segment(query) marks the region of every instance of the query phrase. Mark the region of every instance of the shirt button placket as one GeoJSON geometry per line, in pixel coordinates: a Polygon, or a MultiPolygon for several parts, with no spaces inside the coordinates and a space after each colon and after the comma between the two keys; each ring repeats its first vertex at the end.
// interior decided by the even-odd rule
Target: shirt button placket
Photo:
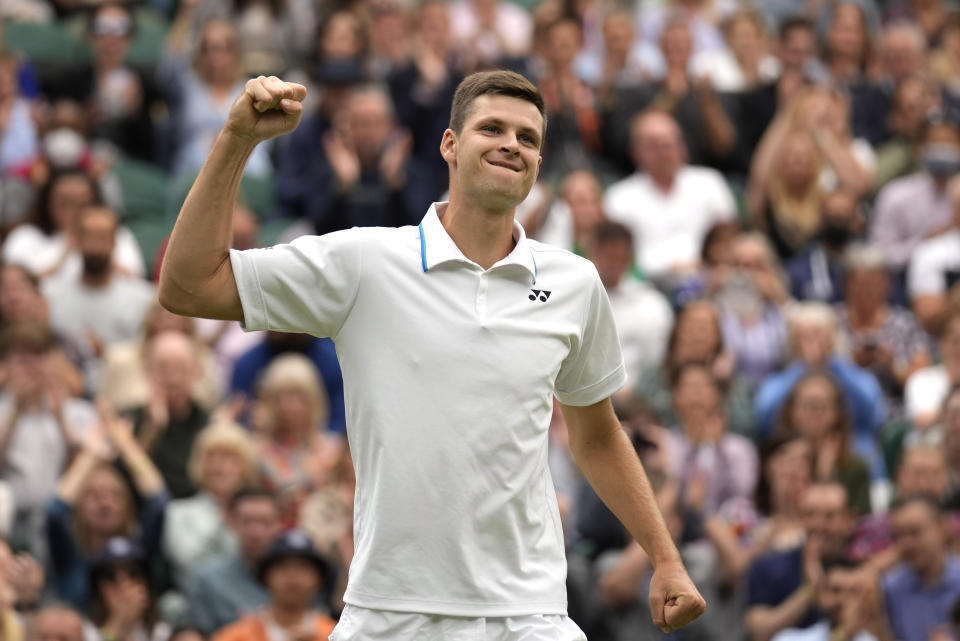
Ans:
{"type": "Polygon", "coordinates": [[[476,299],[476,311],[479,317],[485,316],[486,308],[486,302],[488,283],[488,279],[486,273],[480,273],[478,281],[478,285],[476,299]]]}

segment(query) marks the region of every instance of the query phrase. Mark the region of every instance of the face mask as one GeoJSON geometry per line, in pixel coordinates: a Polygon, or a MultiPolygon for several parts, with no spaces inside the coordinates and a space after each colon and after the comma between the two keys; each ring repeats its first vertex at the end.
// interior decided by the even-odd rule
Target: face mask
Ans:
{"type": "Polygon", "coordinates": [[[922,156],[924,165],[928,172],[936,178],[948,178],[960,171],[960,153],[955,146],[945,144],[931,144],[924,148],[922,156]]]}
{"type": "Polygon", "coordinates": [[[65,168],[78,166],[87,147],[86,142],[83,137],[72,129],[62,127],[50,131],[43,137],[43,151],[54,168],[65,168]]]}

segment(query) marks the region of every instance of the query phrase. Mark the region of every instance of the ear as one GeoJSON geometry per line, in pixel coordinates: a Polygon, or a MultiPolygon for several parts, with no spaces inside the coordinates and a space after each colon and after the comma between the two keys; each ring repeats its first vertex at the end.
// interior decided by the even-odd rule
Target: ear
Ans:
{"type": "Polygon", "coordinates": [[[442,138],[440,148],[441,154],[444,160],[449,164],[455,163],[457,158],[457,138],[455,133],[450,129],[446,129],[442,138]]]}

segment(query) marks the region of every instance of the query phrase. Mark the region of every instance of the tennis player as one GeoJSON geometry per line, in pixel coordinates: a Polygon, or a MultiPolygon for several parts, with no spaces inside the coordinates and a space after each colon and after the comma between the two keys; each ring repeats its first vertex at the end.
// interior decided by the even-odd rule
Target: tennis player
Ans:
{"type": "Polygon", "coordinates": [[[306,88],[273,77],[250,80],[232,110],[177,219],[161,270],[159,296],[166,309],[183,315],[241,320],[247,329],[306,333],[334,339],[343,371],[349,443],[356,468],[355,544],[343,614],[331,638],[335,641],[573,641],[587,638],[566,614],[564,543],[557,503],[547,463],[548,429],[554,397],[559,401],[568,426],[571,452],[589,482],[650,556],[654,570],[649,590],[654,623],[669,633],[702,614],[706,604],[690,580],[666,528],[639,460],[616,418],[609,398],[626,380],[610,306],[594,266],[574,254],[527,239],[513,212],[535,182],[546,125],[542,97],[525,78],[506,71],[469,75],[458,88],[439,150],[449,167],[449,202],[432,204],[418,227],[350,229],[264,249],[231,251],[231,212],[246,161],[257,142],[293,131],[300,119],[306,88]]]}

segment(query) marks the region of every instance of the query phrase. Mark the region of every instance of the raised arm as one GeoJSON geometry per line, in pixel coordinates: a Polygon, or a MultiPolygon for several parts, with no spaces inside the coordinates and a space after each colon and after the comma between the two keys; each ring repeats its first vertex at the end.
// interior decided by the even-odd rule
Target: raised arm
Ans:
{"type": "Polygon", "coordinates": [[[241,303],[229,257],[232,231],[232,214],[236,196],[246,162],[258,142],[291,132],[298,124],[306,91],[302,85],[284,82],[275,77],[260,77],[247,82],[241,95],[233,104],[229,116],[180,211],[165,254],[159,278],[159,300],[167,310],[181,315],[243,321],[241,303]]]}

